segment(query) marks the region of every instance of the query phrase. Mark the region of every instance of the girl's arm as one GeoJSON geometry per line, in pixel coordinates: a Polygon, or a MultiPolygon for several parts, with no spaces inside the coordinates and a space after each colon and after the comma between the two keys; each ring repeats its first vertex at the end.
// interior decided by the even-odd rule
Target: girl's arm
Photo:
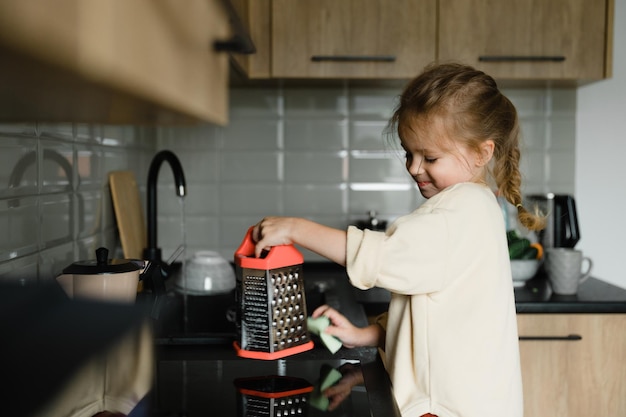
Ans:
{"type": "Polygon", "coordinates": [[[345,230],[341,230],[322,225],[303,218],[285,217],[266,217],[254,227],[252,236],[256,243],[255,254],[258,258],[262,251],[276,245],[297,244],[343,266],[346,262],[346,248],[347,234],[345,230]]]}

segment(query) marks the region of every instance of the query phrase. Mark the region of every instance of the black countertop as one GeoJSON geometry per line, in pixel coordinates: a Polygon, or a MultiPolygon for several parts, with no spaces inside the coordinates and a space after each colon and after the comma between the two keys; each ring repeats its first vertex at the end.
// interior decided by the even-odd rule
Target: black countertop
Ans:
{"type": "MultiPolygon", "coordinates": [[[[155,322],[156,344],[156,366],[155,385],[150,397],[152,416],[242,415],[242,407],[247,400],[237,389],[235,381],[244,378],[269,377],[275,375],[304,379],[316,388],[324,369],[334,368],[344,372],[347,366],[362,373],[364,383],[351,388],[350,395],[332,412],[324,412],[309,406],[302,410],[302,415],[394,417],[400,415],[392,394],[390,381],[377,349],[369,348],[341,349],[333,355],[315,335],[313,349],[278,360],[261,360],[238,357],[232,345],[234,327],[217,318],[216,323],[199,320],[199,317],[216,317],[216,310],[228,310],[234,299],[231,294],[209,297],[186,297],[187,325],[181,325],[180,317],[182,296],[171,293],[162,300],[160,318],[155,322]]],[[[367,318],[362,305],[356,302],[344,269],[329,263],[316,263],[303,266],[304,283],[307,290],[306,302],[309,315],[318,305],[328,304],[338,309],[357,326],[367,326],[367,318]]]]}
{"type": "MultiPolygon", "coordinates": [[[[595,313],[626,313],[626,289],[621,288],[597,278],[591,277],[582,284],[575,295],[561,295],[553,293],[545,274],[541,269],[536,277],[526,282],[524,286],[514,287],[517,314],[535,313],[533,314],[576,313],[588,314],[595,313]]],[[[387,309],[389,300],[389,294],[382,290],[376,288],[368,291],[354,290],[356,298],[364,305],[368,315],[378,314],[387,309]]]]}
{"type": "MultiPolygon", "coordinates": [[[[399,411],[393,399],[390,382],[377,349],[371,348],[341,349],[335,354],[331,354],[316,337],[314,349],[282,359],[270,361],[238,357],[231,344],[234,339],[234,324],[217,321],[217,327],[207,331],[206,324],[198,321],[200,317],[213,317],[232,306],[234,299],[231,294],[215,297],[186,297],[188,317],[187,325],[181,327],[179,317],[172,322],[173,312],[181,309],[182,296],[170,294],[163,300],[161,315],[155,327],[157,344],[156,355],[157,370],[154,389],[151,398],[155,416],[204,415],[211,414],[240,415],[243,398],[234,385],[234,380],[245,377],[260,377],[275,374],[304,379],[314,385],[323,368],[332,367],[339,370],[344,364],[356,362],[363,374],[364,385],[353,388],[349,397],[334,413],[323,415],[334,416],[400,416],[399,411]]],[[[517,313],[626,313],[626,290],[591,277],[581,286],[576,296],[561,296],[553,294],[545,277],[540,274],[522,287],[515,288],[517,313]]],[[[303,270],[309,315],[317,305],[325,303],[337,308],[357,326],[367,326],[367,316],[386,309],[388,298],[368,295],[350,285],[344,268],[330,263],[305,263],[303,270]]],[[[321,411],[310,409],[309,415],[314,416],[321,411]]]]}
{"type": "Polygon", "coordinates": [[[626,313],[626,289],[618,287],[596,278],[591,277],[582,284],[575,295],[561,295],[553,293],[545,275],[541,273],[539,275],[526,283],[523,287],[515,288],[516,311],[520,313],[626,313]]]}

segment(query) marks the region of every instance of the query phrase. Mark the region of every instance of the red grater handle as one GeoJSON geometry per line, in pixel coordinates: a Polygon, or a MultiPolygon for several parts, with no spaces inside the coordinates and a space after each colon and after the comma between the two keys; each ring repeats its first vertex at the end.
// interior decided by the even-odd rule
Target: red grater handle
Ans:
{"type": "Polygon", "coordinates": [[[235,264],[242,267],[254,269],[266,270],[301,264],[303,263],[303,255],[296,249],[294,245],[279,245],[270,248],[266,255],[259,258],[255,257],[255,244],[252,238],[253,227],[250,227],[247,232],[241,244],[235,253],[235,264]]]}

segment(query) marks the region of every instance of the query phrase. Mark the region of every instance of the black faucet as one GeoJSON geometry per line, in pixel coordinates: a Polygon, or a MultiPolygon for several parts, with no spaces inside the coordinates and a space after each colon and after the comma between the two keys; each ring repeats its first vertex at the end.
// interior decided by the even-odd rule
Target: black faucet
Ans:
{"type": "Polygon", "coordinates": [[[162,150],[155,155],[150,165],[147,182],[147,248],[145,248],[143,254],[144,260],[151,261],[153,264],[162,265],[161,254],[161,249],[157,247],[157,180],[160,168],[163,162],[167,161],[171,167],[174,177],[176,188],[176,194],[180,197],[186,196],[186,187],[184,174],[180,162],[174,153],[168,150],[162,150]]]}

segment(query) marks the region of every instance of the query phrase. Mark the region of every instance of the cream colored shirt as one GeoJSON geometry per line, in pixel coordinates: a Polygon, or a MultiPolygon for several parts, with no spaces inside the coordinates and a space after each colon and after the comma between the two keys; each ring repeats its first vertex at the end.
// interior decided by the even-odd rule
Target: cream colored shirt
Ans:
{"type": "Polygon", "coordinates": [[[392,293],[388,314],[385,355],[395,397],[403,417],[421,416],[427,412],[443,417],[523,417],[522,388],[514,295],[503,216],[493,193],[487,186],[464,182],[451,187],[432,197],[412,213],[396,220],[386,232],[362,231],[352,226],[348,229],[347,252],[347,271],[353,285],[361,289],[381,286],[392,293]]]}

